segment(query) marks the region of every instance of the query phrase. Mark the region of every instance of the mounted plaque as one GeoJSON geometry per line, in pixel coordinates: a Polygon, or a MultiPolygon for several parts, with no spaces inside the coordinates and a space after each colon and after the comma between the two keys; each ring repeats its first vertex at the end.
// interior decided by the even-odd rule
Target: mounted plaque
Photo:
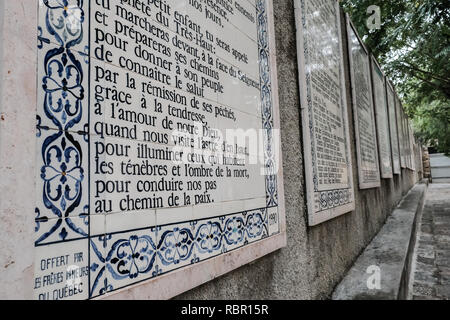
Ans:
{"type": "Polygon", "coordinates": [[[376,121],[379,154],[381,177],[384,178],[393,178],[390,138],[387,104],[385,85],[385,78],[380,67],[374,57],[372,55],[371,62],[372,79],[373,89],[373,95],[375,107],[376,121]]]}
{"type": "Polygon", "coordinates": [[[409,122],[409,131],[410,141],[411,159],[411,170],[415,171],[416,169],[416,147],[415,139],[411,124],[409,122]]]}
{"type": "Polygon", "coordinates": [[[393,88],[391,83],[386,79],[386,85],[387,103],[389,119],[389,125],[391,141],[392,160],[393,170],[393,174],[401,174],[400,157],[399,144],[397,126],[396,112],[395,97],[395,92],[393,88]]]}
{"type": "Polygon", "coordinates": [[[406,168],[411,169],[411,147],[410,142],[409,127],[409,123],[408,118],[404,110],[402,108],[403,120],[403,130],[405,149],[405,153],[406,161],[405,159],[406,164],[406,168]]]}
{"type": "Polygon", "coordinates": [[[359,188],[364,189],[378,187],[380,186],[380,175],[377,144],[376,130],[372,94],[372,85],[370,75],[370,58],[369,53],[357,33],[355,28],[347,15],[348,48],[349,52],[351,82],[352,90],[352,100],[356,141],[356,146],[358,161],[358,168],[359,188]]]}
{"type": "Polygon", "coordinates": [[[171,0],[160,1],[116,0],[39,0],[37,103],[37,184],[34,291],[36,299],[92,299],[111,295],[150,299],[170,298],[285,246],[286,241],[280,157],[279,121],[272,0],[205,1],[171,0]]]}
{"type": "Polygon", "coordinates": [[[404,139],[403,122],[403,114],[402,112],[403,108],[399,97],[396,93],[395,97],[396,101],[396,115],[397,119],[398,137],[399,142],[400,160],[401,168],[406,168],[406,152],[404,139]]]}
{"type": "Polygon", "coordinates": [[[349,132],[341,32],[340,9],[337,1],[326,1],[296,0],[297,45],[299,66],[299,78],[302,114],[304,157],[308,207],[309,225],[313,226],[355,209],[349,132]]]}

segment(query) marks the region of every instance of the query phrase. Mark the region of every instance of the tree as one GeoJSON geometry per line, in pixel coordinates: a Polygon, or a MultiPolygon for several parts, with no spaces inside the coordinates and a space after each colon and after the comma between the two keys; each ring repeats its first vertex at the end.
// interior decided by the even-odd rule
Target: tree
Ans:
{"type": "Polygon", "coordinates": [[[383,67],[386,74],[393,82],[404,104],[405,110],[412,121],[416,137],[424,143],[436,147],[440,152],[450,153],[450,9],[450,0],[414,0],[410,1],[402,0],[342,0],[343,8],[350,16],[363,40],[383,67]],[[379,29],[370,30],[366,22],[371,14],[366,11],[372,4],[379,7],[381,11],[381,24],[379,29]]]}

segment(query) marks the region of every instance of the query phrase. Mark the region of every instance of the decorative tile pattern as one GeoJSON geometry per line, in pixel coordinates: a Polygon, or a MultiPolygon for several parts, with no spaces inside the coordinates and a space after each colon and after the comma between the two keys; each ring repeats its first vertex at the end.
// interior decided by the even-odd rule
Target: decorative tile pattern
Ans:
{"type": "Polygon", "coordinates": [[[141,281],[147,280],[185,266],[194,264],[265,238],[269,236],[269,220],[266,207],[231,215],[211,219],[199,220],[131,231],[100,235],[91,237],[91,261],[90,265],[91,275],[91,297],[96,297],[141,281]]]}
{"type": "Polygon", "coordinates": [[[40,7],[40,17],[46,21],[39,26],[38,47],[39,51],[38,80],[38,112],[37,119],[38,167],[37,180],[38,196],[36,210],[36,245],[52,242],[59,242],[79,238],[88,237],[88,222],[89,207],[87,194],[88,154],[88,134],[82,130],[87,128],[87,122],[83,124],[82,119],[86,119],[87,109],[83,107],[86,100],[85,79],[88,62],[83,55],[72,49],[83,40],[83,32],[84,18],[83,1],[69,4],[69,1],[43,1],[40,7]],[[75,22],[74,16],[80,17],[75,22]]]}
{"type": "Polygon", "coordinates": [[[35,216],[36,225],[35,230],[37,234],[36,245],[42,244],[51,241],[63,241],[74,238],[88,237],[88,220],[89,210],[87,190],[87,179],[83,156],[87,151],[87,145],[83,140],[85,136],[64,131],[48,130],[41,129],[37,141],[40,147],[36,158],[41,161],[40,167],[37,173],[37,188],[40,192],[36,203],[35,216]],[[81,218],[78,224],[74,222],[76,218],[81,218]],[[82,140],[82,145],[77,141],[82,140]]]}
{"type": "Polygon", "coordinates": [[[131,284],[154,277],[159,273],[155,271],[155,264],[157,255],[156,251],[155,236],[155,228],[149,228],[151,229],[113,234],[107,234],[91,237],[90,243],[91,251],[90,261],[91,279],[91,286],[90,297],[95,297],[131,284]]]}
{"type": "Polygon", "coordinates": [[[262,109],[265,148],[265,164],[267,205],[268,207],[277,206],[278,201],[276,169],[275,160],[276,152],[273,148],[277,146],[273,140],[273,129],[272,90],[271,85],[268,34],[268,27],[266,7],[266,0],[261,0],[257,2],[256,8],[257,10],[258,32],[259,62],[260,68],[260,78],[262,109]]]}
{"type": "Polygon", "coordinates": [[[86,132],[88,120],[87,106],[87,101],[86,97],[88,84],[88,72],[89,60],[88,56],[70,48],[58,47],[55,44],[51,43],[42,47],[38,52],[38,61],[43,62],[38,68],[38,97],[39,103],[37,117],[39,127],[60,130],[76,132],[86,132]]]}

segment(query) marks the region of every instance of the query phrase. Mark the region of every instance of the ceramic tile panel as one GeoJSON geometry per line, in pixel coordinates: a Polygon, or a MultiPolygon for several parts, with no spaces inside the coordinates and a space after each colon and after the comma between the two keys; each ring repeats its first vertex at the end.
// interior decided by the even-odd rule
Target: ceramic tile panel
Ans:
{"type": "Polygon", "coordinates": [[[396,108],[396,115],[398,132],[399,148],[400,158],[400,162],[401,168],[406,168],[405,150],[404,145],[403,127],[402,112],[401,114],[402,108],[403,108],[400,100],[397,94],[396,95],[396,104],[395,102],[396,108]]]}
{"type": "Polygon", "coordinates": [[[215,218],[207,220],[197,220],[182,224],[170,225],[163,226],[158,228],[158,255],[163,273],[205,260],[220,254],[226,252],[236,249],[250,243],[260,240],[268,236],[268,230],[267,209],[263,208],[250,211],[245,211],[235,214],[215,218]]]}
{"type": "Polygon", "coordinates": [[[38,75],[37,82],[38,89],[37,106],[37,121],[39,126],[46,128],[76,132],[87,132],[88,119],[89,115],[87,111],[88,101],[89,71],[89,57],[82,53],[71,48],[59,47],[52,43],[48,43],[38,49],[38,60],[39,62],[37,70],[38,75]]]}
{"type": "Polygon", "coordinates": [[[76,133],[46,129],[38,127],[37,132],[37,142],[36,157],[37,161],[36,182],[37,193],[35,214],[36,228],[36,245],[52,242],[64,241],[70,239],[83,238],[88,236],[89,201],[88,182],[88,159],[84,155],[88,154],[87,134],[80,135],[76,133]]]}
{"type": "Polygon", "coordinates": [[[369,53],[356,31],[348,16],[347,17],[347,27],[349,47],[348,50],[350,65],[350,69],[353,104],[354,124],[356,140],[358,167],[359,188],[364,189],[380,187],[381,183],[380,178],[375,117],[372,95],[372,86],[370,66],[370,58],[369,53]]]}
{"type": "MultiPolygon", "coordinates": [[[[282,246],[280,219],[283,208],[283,195],[277,192],[282,180],[277,168],[279,144],[277,112],[276,75],[274,71],[273,34],[269,26],[272,22],[271,1],[259,0],[255,3],[243,0],[215,5],[209,1],[136,2],[120,1],[69,1],[47,0],[39,8],[37,127],[37,150],[36,249],[38,262],[58,260],[54,270],[36,269],[36,279],[44,277],[49,272],[62,272],[71,259],[82,271],[82,284],[77,291],[62,288],[62,281],[43,290],[40,280],[36,280],[36,299],[95,299],[141,283],[158,286],[161,280],[173,295],[177,292],[170,275],[172,271],[186,272],[204,264],[214,266],[219,256],[230,253],[236,267],[246,263],[240,250],[252,250],[249,246],[255,244],[261,252],[268,253],[282,246]],[[227,130],[256,133],[255,137],[240,139],[225,136],[227,130]],[[81,14],[77,21],[69,13],[72,4],[81,14]],[[274,245],[266,244],[274,239],[274,245]]],[[[188,279],[193,287],[198,280],[188,279]]],[[[200,273],[196,277],[204,278],[208,275],[200,273]]]]}
{"type": "Polygon", "coordinates": [[[338,1],[324,1],[296,0],[297,43],[299,64],[299,75],[302,116],[303,140],[306,179],[309,225],[316,225],[333,218],[351,211],[355,209],[351,152],[344,71],[344,66],[339,5],[338,1]]]}
{"type": "Polygon", "coordinates": [[[391,140],[389,128],[389,124],[385,83],[385,78],[380,67],[374,57],[372,55],[371,64],[373,87],[373,93],[375,109],[377,133],[378,139],[379,156],[381,177],[386,179],[394,177],[393,176],[391,146],[391,140]]]}
{"type": "Polygon", "coordinates": [[[387,103],[389,119],[389,126],[391,141],[391,145],[392,163],[393,173],[398,175],[401,174],[400,160],[399,141],[397,127],[396,111],[395,100],[395,94],[394,89],[391,83],[387,79],[386,81],[387,99],[387,103]]]}

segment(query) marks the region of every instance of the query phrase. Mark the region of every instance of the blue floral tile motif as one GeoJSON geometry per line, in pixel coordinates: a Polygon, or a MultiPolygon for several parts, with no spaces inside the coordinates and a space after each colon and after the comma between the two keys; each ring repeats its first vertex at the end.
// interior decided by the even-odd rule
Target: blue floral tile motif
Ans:
{"type": "Polygon", "coordinates": [[[88,103],[87,95],[88,77],[89,60],[86,55],[76,51],[62,47],[58,47],[52,43],[38,51],[38,61],[43,64],[38,66],[38,102],[37,123],[38,129],[45,128],[50,128],[56,130],[79,132],[86,132],[88,121],[87,107],[88,103]]]}
{"type": "Polygon", "coordinates": [[[267,209],[263,208],[256,210],[210,219],[181,223],[135,231],[127,231],[91,237],[91,257],[90,261],[91,283],[90,297],[96,297],[121,288],[146,280],[188,265],[194,264],[265,238],[268,236],[268,222],[267,209]]]}
{"type": "Polygon", "coordinates": [[[89,221],[88,216],[88,195],[82,190],[87,190],[86,172],[82,165],[83,161],[83,149],[88,147],[77,142],[83,140],[82,136],[68,132],[51,130],[42,130],[37,142],[41,149],[37,156],[41,164],[37,176],[37,183],[38,197],[35,212],[35,219],[36,245],[52,242],[64,241],[75,238],[87,237],[89,221]]]}
{"type": "Polygon", "coordinates": [[[155,265],[157,255],[155,241],[155,228],[148,229],[134,232],[127,232],[115,234],[108,234],[92,237],[90,241],[91,252],[90,259],[91,286],[90,297],[98,296],[125,286],[131,284],[152,278],[158,274],[156,270],[155,265]]]}
{"type": "Polygon", "coordinates": [[[66,138],[69,138],[70,134],[66,133],[67,137],[61,132],[57,132],[45,142],[43,147],[45,150],[47,145],[55,140],[52,138],[60,138],[58,144],[53,144],[44,155],[44,166],[41,167],[41,177],[44,182],[43,196],[46,207],[59,217],[61,217],[63,212],[72,207],[78,206],[81,195],[81,183],[84,178],[84,171],[81,165],[81,149],[76,146],[68,145],[66,138]],[[74,202],[74,206],[69,206],[69,202],[74,202]]]}
{"type": "Polygon", "coordinates": [[[167,266],[174,265],[178,265],[184,262],[189,260],[192,255],[194,247],[194,237],[191,228],[181,226],[171,227],[167,230],[161,229],[157,229],[161,235],[158,246],[158,254],[163,265],[167,266]]]}
{"type": "Polygon", "coordinates": [[[34,245],[38,246],[75,240],[83,239],[87,237],[88,233],[88,225],[90,221],[76,217],[69,217],[53,219],[49,219],[45,216],[40,216],[39,209],[37,209],[35,221],[36,221],[35,230],[40,231],[37,234],[37,238],[34,245]]]}
{"type": "Polygon", "coordinates": [[[263,208],[256,210],[210,219],[194,221],[180,225],[171,225],[159,227],[158,236],[158,254],[161,262],[163,270],[173,268],[177,265],[195,263],[211,257],[261,239],[267,237],[268,233],[267,226],[267,210],[263,208]]]}
{"type": "Polygon", "coordinates": [[[85,95],[84,88],[82,84],[84,74],[81,63],[77,59],[76,55],[69,49],[60,48],[51,50],[45,55],[45,65],[46,63],[45,73],[42,78],[42,87],[45,94],[43,108],[46,116],[51,120],[53,125],[59,130],[71,130],[74,126],[80,122],[82,115],[82,102],[85,95]]]}
{"type": "Polygon", "coordinates": [[[83,38],[83,24],[84,20],[83,1],[55,0],[43,0],[40,9],[40,18],[45,18],[45,24],[38,26],[38,46],[39,52],[38,85],[41,89],[38,94],[37,139],[38,147],[38,159],[37,188],[42,191],[38,194],[36,209],[36,246],[51,242],[60,242],[88,236],[88,217],[89,207],[87,198],[87,162],[88,134],[82,129],[88,127],[82,122],[84,105],[86,98],[84,84],[86,61],[80,53],[73,50],[74,46],[80,44],[83,38]]]}
{"type": "Polygon", "coordinates": [[[277,185],[277,175],[275,162],[276,152],[273,148],[274,148],[278,145],[273,142],[273,131],[274,127],[273,120],[272,90],[271,85],[270,69],[268,25],[266,7],[266,0],[258,0],[256,5],[257,15],[258,37],[259,62],[260,70],[260,85],[262,109],[262,114],[264,135],[265,157],[266,194],[267,207],[277,206],[278,202],[277,185]]]}
{"type": "Polygon", "coordinates": [[[228,246],[235,246],[245,241],[245,224],[244,219],[238,216],[236,216],[227,220],[225,224],[224,223],[224,228],[223,232],[224,234],[224,238],[228,246]]]}
{"type": "Polygon", "coordinates": [[[206,259],[234,249],[255,241],[259,240],[268,236],[268,229],[267,210],[264,208],[249,212],[243,212],[235,215],[225,216],[208,220],[193,221],[179,225],[171,225],[159,227],[158,232],[158,255],[161,262],[161,268],[165,272],[190,264],[199,262],[206,259]]]}
{"type": "Polygon", "coordinates": [[[40,6],[39,13],[40,26],[38,26],[38,56],[39,60],[38,73],[38,88],[42,88],[38,93],[38,121],[40,125],[59,130],[79,132],[87,128],[87,104],[86,100],[89,58],[87,42],[84,36],[84,26],[89,21],[85,21],[84,8],[84,0],[43,0],[40,6]],[[86,44],[81,51],[79,46],[82,42],[86,44]]]}
{"type": "Polygon", "coordinates": [[[85,7],[89,4],[89,0],[42,0],[40,4],[40,24],[38,41],[40,41],[39,46],[43,42],[47,43],[52,42],[61,47],[74,48],[87,42],[84,36],[85,15],[85,7]]]}
{"type": "MultiPolygon", "coordinates": [[[[131,279],[137,278],[139,274],[148,273],[152,268],[155,258],[155,252],[156,252],[154,243],[151,237],[147,235],[141,236],[132,235],[127,239],[122,239],[115,242],[110,250],[115,254],[107,266],[111,274],[117,279],[123,277],[128,277],[131,279]]],[[[112,257],[111,252],[107,257],[112,257]]]]}
{"type": "Polygon", "coordinates": [[[200,254],[209,254],[221,249],[221,237],[223,233],[221,225],[218,221],[209,221],[206,223],[201,225],[197,231],[196,237],[195,239],[197,243],[197,249],[200,254]]]}

